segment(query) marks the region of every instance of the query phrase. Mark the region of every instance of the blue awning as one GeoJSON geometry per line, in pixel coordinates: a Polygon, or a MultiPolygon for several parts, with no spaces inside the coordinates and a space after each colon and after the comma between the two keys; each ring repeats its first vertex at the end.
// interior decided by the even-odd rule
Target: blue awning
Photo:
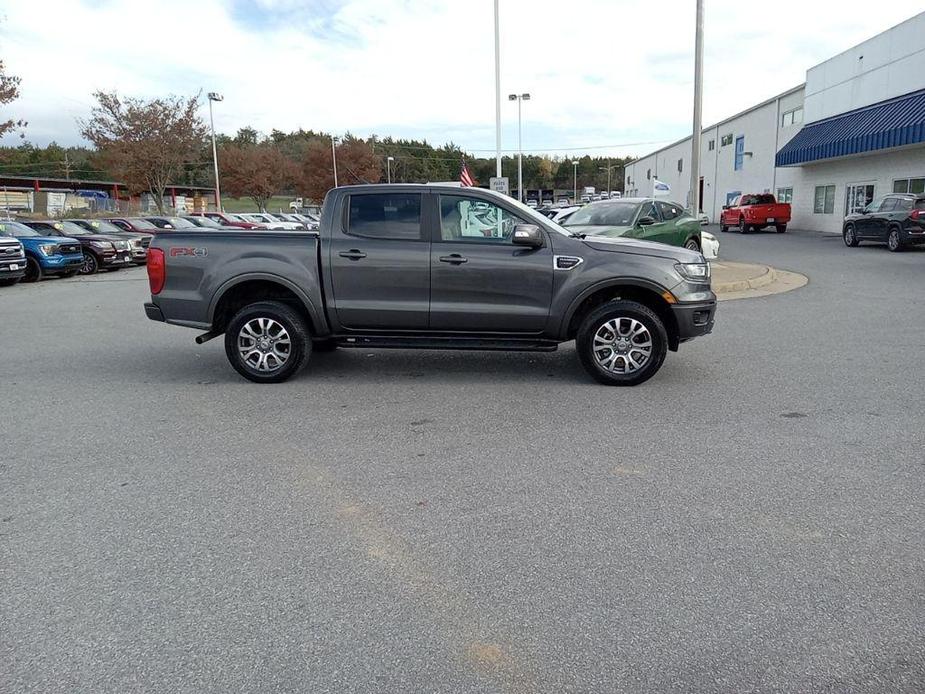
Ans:
{"type": "Polygon", "coordinates": [[[793,166],[811,162],[921,143],[925,143],[925,89],[805,125],[801,131],[776,154],[776,167],[793,166]]]}

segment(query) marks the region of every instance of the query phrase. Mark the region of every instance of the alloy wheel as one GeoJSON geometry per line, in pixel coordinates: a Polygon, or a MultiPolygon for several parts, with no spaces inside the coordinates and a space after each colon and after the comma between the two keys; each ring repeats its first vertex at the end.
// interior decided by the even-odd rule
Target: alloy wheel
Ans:
{"type": "Polygon", "coordinates": [[[242,326],[238,334],[237,344],[239,357],[244,364],[258,371],[266,373],[278,370],[288,361],[292,350],[292,344],[290,336],[284,326],[272,318],[259,317],[250,320],[242,326]]]}
{"type": "Polygon", "coordinates": [[[890,232],[888,238],[888,246],[891,251],[895,251],[899,249],[900,243],[899,232],[895,229],[890,232]]]}
{"type": "Polygon", "coordinates": [[[98,264],[95,257],[92,253],[84,253],[84,261],[79,272],[81,274],[94,274],[98,268],[98,264]]]}
{"type": "Polygon", "coordinates": [[[593,340],[593,354],[598,365],[607,371],[618,374],[629,374],[637,372],[645,366],[652,354],[653,344],[652,335],[644,324],[634,318],[626,317],[617,317],[604,322],[595,333],[593,340]]]}

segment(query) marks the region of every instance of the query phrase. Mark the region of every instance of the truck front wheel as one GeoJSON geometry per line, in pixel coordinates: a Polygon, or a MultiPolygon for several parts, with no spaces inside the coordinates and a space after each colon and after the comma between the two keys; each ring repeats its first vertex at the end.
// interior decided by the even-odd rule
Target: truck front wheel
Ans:
{"type": "Polygon", "coordinates": [[[576,347],[583,366],[594,379],[606,385],[631,386],[639,384],[649,379],[659,370],[666,356],[668,342],[667,333],[662,321],[657,314],[646,306],[637,302],[625,300],[613,300],[590,312],[582,321],[576,337],[576,347]]]}
{"type": "Polygon", "coordinates": [[[236,313],[228,324],[225,334],[225,348],[227,357],[236,371],[249,380],[259,383],[277,383],[285,381],[301,369],[311,353],[312,345],[308,329],[302,316],[287,304],[276,301],[262,301],[245,306],[236,313]]]}

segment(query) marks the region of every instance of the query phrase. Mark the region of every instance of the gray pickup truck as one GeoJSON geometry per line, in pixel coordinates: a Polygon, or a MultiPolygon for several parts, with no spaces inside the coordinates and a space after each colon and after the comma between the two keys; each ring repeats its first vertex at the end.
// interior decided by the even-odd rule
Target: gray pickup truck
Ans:
{"type": "Polygon", "coordinates": [[[319,231],[176,230],[157,233],[150,247],[147,266],[152,295],[144,310],[150,319],[207,331],[196,338],[199,343],[224,334],[227,357],[241,376],[256,382],[282,382],[298,371],[313,351],[348,347],[550,351],[573,339],[582,365],[599,383],[634,386],[656,374],[669,350],[676,351],[680,343],[712,331],[717,300],[710,287],[710,266],[699,253],[658,243],[574,234],[511,198],[487,190],[433,185],[392,184],[338,187],[325,196],[319,231]]]}

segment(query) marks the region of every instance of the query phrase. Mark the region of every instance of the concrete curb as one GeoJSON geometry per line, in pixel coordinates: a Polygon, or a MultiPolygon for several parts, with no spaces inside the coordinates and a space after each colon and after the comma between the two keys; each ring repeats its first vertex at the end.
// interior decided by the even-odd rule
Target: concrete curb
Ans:
{"type": "Polygon", "coordinates": [[[720,275],[724,274],[721,270],[726,269],[733,270],[736,275],[746,273],[746,277],[739,279],[714,281],[711,286],[716,294],[748,291],[750,289],[758,289],[771,284],[777,280],[778,274],[774,268],[764,265],[741,263],[721,263],[713,263],[715,273],[720,275]]]}
{"type": "Polygon", "coordinates": [[[791,291],[805,286],[810,281],[804,275],[759,264],[724,262],[713,263],[713,277],[712,288],[720,301],[762,297],[791,291]]]}

